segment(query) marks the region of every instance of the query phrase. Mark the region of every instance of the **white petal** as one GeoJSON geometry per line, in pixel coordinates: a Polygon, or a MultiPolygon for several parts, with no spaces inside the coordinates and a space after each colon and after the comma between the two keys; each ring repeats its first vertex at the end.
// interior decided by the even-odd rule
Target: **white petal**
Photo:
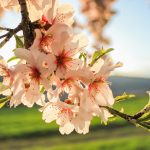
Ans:
{"type": "Polygon", "coordinates": [[[60,133],[63,134],[67,134],[67,135],[71,133],[74,129],[74,125],[71,123],[70,122],[66,123],[64,126],[60,126],[59,129],[60,133]]]}
{"type": "Polygon", "coordinates": [[[31,53],[32,52],[28,50],[23,48],[18,48],[15,50],[15,54],[18,58],[26,60],[28,62],[30,62],[32,58],[31,53]]]}
{"type": "Polygon", "coordinates": [[[56,106],[50,103],[43,111],[43,114],[42,119],[45,120],[46,123],[49,123],[57,119],[59,111],[59,108],[56,106]]]}

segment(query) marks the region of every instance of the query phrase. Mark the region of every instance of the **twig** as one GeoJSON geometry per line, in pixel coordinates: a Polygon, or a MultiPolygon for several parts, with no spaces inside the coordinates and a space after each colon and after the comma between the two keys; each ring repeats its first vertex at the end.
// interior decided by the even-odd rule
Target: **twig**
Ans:
{"type": "Polygon", "coordinates": [[[109,107],[105,106],[100,106],[104,108],[105,108],[112,114],[116,116],[116,115],[128,121],[128,122],[132,122],[133,116],[126,114],[123,113],[119,111],[109,107]]]}
{"type": "Polygon", "coordinates": [[[145,128],[146,124],[148,126],[146,127],[148,130],[149,127],[148,122],[142,122],[140,119],[144,114],[150,111],[150,106],[147,106],[145,109],[133,116],[120,112],[119,111],[114,109],[107,106],[101,106],[99,107],[106,108],[112,115],[117,116],[118,116],[123,119],[137,126],[137,125],[141,126],[145,128]]]}
{"type": "Polygon", "coordinates": [[[4,27],[0,27],[0,30],[8,31],[12,31],[14,29],[4,27]]]}
{"type": "Polygon", "coordinates": [[[150,111],[150,106],[148,106],[141,111],[133,116],[133,119],[139,119],[140,118],[145,114],[150,111]]]}
{"type": "Polygon", "coordinates": [[[0,27],[0,31],[1,30],[9,31],[7,33],[1,36],[0,35],[0,39],[5,38],[4,40],[0,42],[0,48],[2,48],[10,39],[13,35],[17,33],[17,32],[22,30],[23,31],[24,41],[25,48],[29,48],[32,44],[34,40],[35,35],[34,33],[34,29],[39,29],[44,28],[45,30],[50,29],[48,28],[52,25],[48,24],[44,25],[46,26],[42,26],[39,21],[39,20],[32,22],[31,21],[29,17],[28,8],[27,10],[26,0],[18,0],[19,3],[21,8],[22,21],[21,22],[15,29],[6,28],[4,27],[0,27]]]}
{"type": "Polygon", "coordinates": [[[0,35],[0,39],[4,38],[4,37],[8,36],[9,32],[5,34],[1,36],[0,35]]]}
{"type": "Polygon", "coordinates": [[[12,30],[7,33],[1,36],[0,35],[0,39],[5,37],[4,41],[3,39],[1,43],[0,41],[0,48],[1,48],[9,41],[11,37],[22,29],[22,24],[19,24],[18,27],[14,28],[16,29],[10,29],[12,30]]]}

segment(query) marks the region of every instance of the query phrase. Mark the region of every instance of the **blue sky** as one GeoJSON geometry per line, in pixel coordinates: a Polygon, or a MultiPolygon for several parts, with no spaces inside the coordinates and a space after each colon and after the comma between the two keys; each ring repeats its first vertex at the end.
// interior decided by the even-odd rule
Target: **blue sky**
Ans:
{"type": "MultiPolygon", "coordinates": [[[[117,9],[117,14],[113,17],[111,21],[107,26],[105,30],[105,34],[110,38],[111,42],[110,46],[108,47],[113,47],[115,50],[111,55],[115,62],[116,61],[121,61],[124,63],[124,67],[123,67],[115,72],[115,74],[127,76],[133,76],[150,77],[150,2],[149,4],[144,0],[119,0],[113,6],[116,11],[117,9]]],[[[0,25],[6,25],[10,27],[15,27],[18,23],[20,20],[20,18],[18,14],[13,14],[7,13],[5,16],[5,21],[3,20],[0,21],[0,25]]],[[[12,38],[10,46],[8,44],[0,51],[0,55],[3,55],[6,59],[11,55],[11,48],[12,50],[15,44],[12,38]],[[7,52],[5,51],[8,50],[7,52]]],[[[76,12],[75,16],[82,21],[86,21],[86,19],[81,15],[79,11],[80,5],[78,1],[79,0],[73,0],[70,2],[74,7],[76,11],[76,12]]],[[[63,2],[67,2],[69,0],[60,0],[63,2]]],[[[89,35],[90,34],[84,31],[85,33],[89,35]]],[[[92,38],[89,40],[92,41],[92,38]]]]}
{"type": "Polygon", "coordinates": [[[116,50],[113,54],[113,58],[116,60],[120,59],[120,60],[124,62],[124,67],[121,69],[122,73],[133,76],[139,76],[150,77],[150,4],[146,3],[146,1],[142,0],[119,0],[114,6],[114,7],[118,12],[118,14],[112,19],[111,23],[107,26],[106,31],[105,33],[110,37],[112,42],[110,46],[115,48],[116,50]]]}

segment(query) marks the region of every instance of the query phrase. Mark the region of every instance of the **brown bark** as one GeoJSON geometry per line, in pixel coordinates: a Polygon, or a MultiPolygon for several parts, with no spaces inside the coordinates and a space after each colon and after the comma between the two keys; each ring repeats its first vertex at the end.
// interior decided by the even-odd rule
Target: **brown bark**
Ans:
{"type": "Polygon", "coordinates": [[[22,22],[22,27],[24,38],[24,42],[25,48],[29,48],[32,44],[34,39],[34,31],[31,21],[29,17],[29,15],[27,7],[26,0],[18,0],[18,1],[20,5],[21,10],[22,22]]]}

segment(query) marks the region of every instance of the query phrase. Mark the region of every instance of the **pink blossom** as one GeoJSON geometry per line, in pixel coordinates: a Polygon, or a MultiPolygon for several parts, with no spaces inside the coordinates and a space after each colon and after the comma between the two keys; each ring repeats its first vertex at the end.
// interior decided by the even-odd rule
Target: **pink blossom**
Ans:
{"type": "Polygon", "coordinates": [[[4,58],[0,57],[0,76],[4,77],[3,78],[3,84],[7,86],[11,84],[11,80],[12,76],[11,78],[11,73],[7,66],[7,63],[2,59],[4,58]]]}
{"type": "Polygon", "coordinates": [[[85,47],[87,43],[86,44],[85,40],[82,40],[80,41],[81,36],[83,38],[82,36],[76,35],[69,39],[66,42],[62,41],[58,42],[60,43],[54,43],[52,46],[52,50],[54,54],[56,57],[56,62],[55,62],[57,67],[56,74],[58,77],[63,78],[68,70],[76,70],[82,63],[82,61],[81,60],[76,58],[76,55],[85,47]]]}
{"type": "Polygon", "coordinates": [[[42,109],[41,107],[41,111],[43,111],[43,120],[45,120],[45,122],[49,123],[55,120],[56,120],[56,123],[60,126],[59,129],[60,133],[63,134],[70,134],[75,128],[76,132],[77,132],[81,134],[85,134],[89,132],[89,128],[90,122],[92,118],[92,116],[91,114],[86,112],[83,110],[79,109],[79,106],[77,105],[73,105],[73,103],[70,103],[70,100],[66,100],[63,102],[59,101],[47,103],[42,109]]]}
{"type": "Polygon", "coordinates": [[[47,10],[48,11],[44,13],[45,18],[46,17],[50,24],[53,24],[51,25],[58,23],[64,23],[71,26],[73,23],[73,17],[74,11],[71,5],[67,4],[61,5],[58,4],[57,0],[53,0],[52,3],[52,7],[47,10]]]}
{"type": "Polygon", "coordinates": [[[27,4],[29,12],[30,19],[33,21],[39,20],[42,16],[44,12],[45,13],[47,10],[48,9],[52,7],[52,1],[54,0],[27,0],[27,4]]]}
{"type": "Polygon", "coordinates": [[[112,92],[106,80],[107,80],[107,78],[111,72],[112,71],[116,68],[122,66],[122,64],[120,63],[116,63],[118,64],[113,65],[111,59],[109,58],[105,58],[107,59],[101,60],[98,62],[100,67],[96,69],[99,71],[95,72],[94,78],[93,78],[91,83],[89,85],[89,92],[92,98],[96,100],[97,103],[101,106],[112,106],[114,104],[114,100],[112,92]]]}
{"type": "Polygon", "coordinates": [[[4,58],[0,57],[0,77],[3,77],[2,81],[3,79],[1,86],[1,91],[0,92],[1,94],[9,96],[11,94],[10,87],[12,83],[13,79],[13,76],[12,76],[10,68],[9,70],[8,67],[6,63],[3,59],[4,58]]]}
{"type": "Polygon", "coordinates": [[[43,119],[48,123],[52,122],[52,121],[56,120],[56,122],[59,126],[60,124],[59,132],[60,130],[61,134],[69,134],[74,130],[74,126],[71,121],[73,118],[75,113],[78,112],[78,106],[69,105],[66,103],[60,101],[56,101],[56,102],[46,104],[41,110],[43,111],[43,119]]]}
{"type": "MultiPolygon", "coordinates": [[[[39,101],[40,98],[41,100],[40,85],[42,85],[46,88],[44,89],[48,89],[50,88],[49,81],[48,77],[52,74],[55,69],[53,64],[55,57],[51,54],[47,55],[38,51],[34,50],[28,50],[20,48],[21,49],[16,49],[16,53],[15,51],[16,56],[25,60],[26,60],[26,64],[21,64],[17,66],[16,67],[15,72],[16,70],[16,74],[15,76],[17,77],[15,81],[14,80],[13,91],[13,97],[12,99],[21,99],[20,101],[25,105],[29,106],[27,107],[32,107],[35,102],[39,101]],[[17,90],[19,85],[20,86],[21,86],[19,91],[17,90]],[[16,84],[19,80],[19,84],[20,85],[16,84]],[[19,96],[16,95],[20,94],[19,95],[19,96]],[[14,92],[15,90],[15,94],[14,92]]],[[[11,103],[15,105],[15,101],[11,100],[11,103]]]]}
{"type": "Polygon", "coordinates": [[[33,44],[30,49],[39,49],[47,53],[51,53],[52,52],[51,47],[53,43],[57,44],[58,43],[63,39],[64,42],[68,40],[72,35],[72,31],[71,28],[64,24],[55,24],[46,31],[45,30],[43,34],[40,30],[36,30],[36,37],[33,44]]]}

